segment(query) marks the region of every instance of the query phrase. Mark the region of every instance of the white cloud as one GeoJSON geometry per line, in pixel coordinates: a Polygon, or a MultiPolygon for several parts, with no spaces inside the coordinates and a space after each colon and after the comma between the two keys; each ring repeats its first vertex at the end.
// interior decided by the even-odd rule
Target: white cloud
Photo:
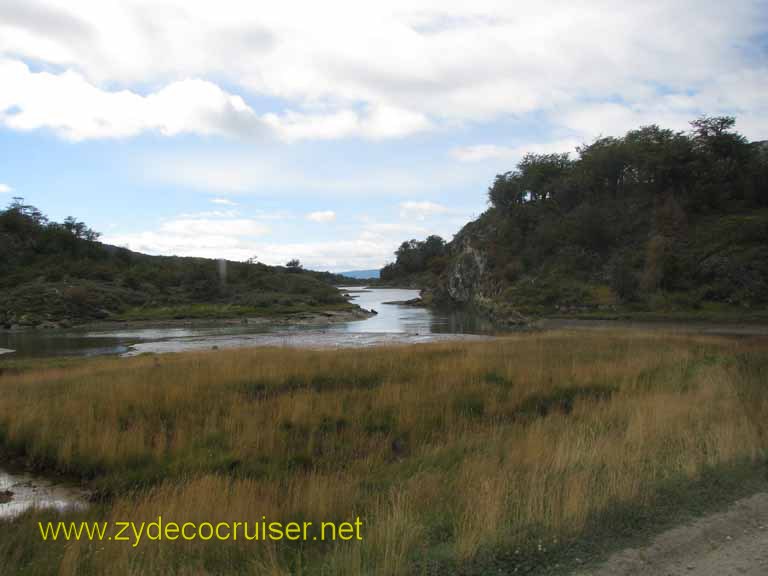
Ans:
{"type": "Polygon", "coordinates": [[[482,145],[475,145],[455,148],[451,151],[451,155],[458,160],[464,162],[483,161],[481,160],[504,158],[513,158],[519,156],[519,149],[489,144],[482,145]]]}
{"type": "Polygon", "coordinates": [[[159,231],[143,231],[138,233],[106,235],[102,241],[144,253],[153,254],[222,258],[238,261],[243,261],[255,256],[262,262],[272,265],[280,265],[293,258],[299,258],[306,267],[316,269],[328,269],[339,270],[361,268],[376,268],[391,257],[396,240],[383,245],[380,234],[370,238],[363,234],[348,240],[340,240],[309,242],[261,242],[256,239],[229,235],[207,234],[196,235],[182,234],[170,234],[159,231]]]}
{"type": "Polygon", "coordinates": [[[59,74],[44,72],[32,72],[25,64],[10,60],[0,60],[0,82],[4,87],[0,99],[0,122],[13,129],[28,131],[48,127],[65,138],[76,141],[94,138],[117,138],[131,136],[147,131],[155,131],[168,136],[186,133],[223,135],[258,131],[260,123],[254,112],[239,96],[228,94],[212,83],[201,80],[183,80],[174,82],[157,91],[144,96],[128,90],[112,91],[102,90],[92,85],[80,74],[70,71],[59,74]]]}
{"type": "Polygon", "coordinates": [[[256,219],[233,218],[233,212],[210,212],[197,215],[183,215],[161,222],[156,230],[127,233],[106,234],[102,240],[107,243],[125,247],[142,253],[217,258],[225,257],[235,260],[245,260],[254,254],[253,249],[256,239],[268,235],[271,229],[256,219]]]}
{"type": "Polygon", "coordinates": [[[233,206],[233,207],[238,205],[237,203],[227,198],[217,197],[216,198],[212,198],[210,201],[215,204],[219,205],[228,206],[233,206]]]}
{"type": "Polygon", "coordinates": [[[254,249],[251,242],[227,235],[205,234],[198,235],[182,234],[170,234],[165,232],[149,231],[126,234],[105,234],[101,240],[106,243],[126,247],[134,251],[148,254],[161,255],[191,256],[213,258],[224,258],[243,261],[254,255],[254,249]]]}
{"type": "Polygon", "coordinates": [[[400,237],[395,238],[393,233],[378,232],[362,233],[348,240],[339,240],[308,242],[262,242],[255,238],[216,234],[171,234],[166,231],[143,231],[138,233],[106,235],[102,240],[108,243],[126,247],[142,253],[217,258],[225,258],[241,262],[256,255],[260,261],[272,265],[280,265],[293,258],[299,258],[307,268],[339,270],[361,268],[376,268],[391,258],[392,251],[399,243],[400,237]]]}
{"type": "Polygon", "coordinates": [[[323,211],[318,211],[307,214],[306,217],[308,220],[319,223],[328,223],[334,221],[336,218],[336,212],[329,210],[323,211]]]}
{"type": "Polygon", "coordinates": [[[375,140],[379,139],[404,137],[414,133],[430,129],[432,125],[430,121],[424,114],[390,106],[376,106],[361,114],[353,110],[345,109],[330,113],[321,114],[313,113],[309,114],[293,111],[287,111],[281,115],[270,113],[264,115],[263,121],[274,130],[275,134],[284,141],[337,139],[347,137],[360,137],[375,140]]]}
{"type": "Polygon", "coordinates": [[[392,106],[376,106],[369,113],[362,125],[362,132],[373,139],[391,138],[405,136],[427,130],[432,127],[432,123],[425,114],[392,106]]]}
{"type": "Polygon", "coordinates": [[[422,221],[432,216],[446,213],[450,211],[448,207],[435,203],[427,201],[407,201],[400,203],[400,217],[403,219],[413,219],[422,221]]]}
{"type": "Polygon", "coordinates": [[[343,110],[332,114],[318,115],[305,114],[289,111],[280,116],[272,113],[265,115],[265,122],[283,139],[289,141],[307,139],[327,139],[350,136],[357,131],[359,120],[354,112],[347,110],[343,110]]]}
{"type": "Polygon", "coordinates": [[[269,113],[260,116],[239,96],[226,92],[210,81],[198,79],[186,79],[173,82],[145,96],[129,90],[110,91],[98,88],[80,74],[71,70],[58,74],[31,71],[26,64],[15,60],[0,59],[0,84],[7,87],[0,96],[0,122],[13,129],[25,131],[46,128],[53,130],[64,138],[75,141],[105,138],[125,138],[152,130],[169,137],[187,132],[200,135],[261,136],[272,134],[285,141],[316,139],[333,139],[353,136],[374,139],[405,136],[431,127],[429,120],[422,114],[391,107],[375,107],[362,115],[348,109],[326,114],[310,114],[288,111],[281,115],[269,113]]]}
{"type": "Polygon", "coordinates": [[[13,191],[13,188],[6,184],[0,183],[0,193],[9,193],[13,191]]]}
{"type": "Polygon", "coordinates": [[[209,219],[211,218],[216,219],[231,219],[239,217],[240,213],[236,210],[231,209],[229,210],[216,210],[204,211],[189,213],[182,213],[170,221],[180,220],[209,219]]]}
{"type": "MultiPolygon", "coordinates": [[[[129,248],[142,253],[232,259],[240,262],[255,256],[262,262],[273,265],[283,264],[294,257],[300,259],[305,267],[324,270],[372,269],[380,267],[393,259],[393,252],[402,241],[411,238],[423,238],[432,233],[439,233],[446,238],[450,237],[450,229],[435,229],[422,223],[404,222],[383,222],[364,217],[356,227],[347,229],[348,237],[344,239],[326,239],[279,242],[259,221],[252,219],[232,218],[229,212],[218,216],[211,214],[206,217],[182,214],[172,219],[159,222],[154,228],[130,233],[110,233],[103,237],[104,242],[129,248]]],[[[453,222],[448,225],[457,229],[462,222],[453,222]]]]}
{"type": "Polygon", "coordinates": [[[475,185],[486,180],[487,174],[465,165],[424,164],[419,166],[418,171],[404,169],[397,164],[385,166],[345,163],[343,171],[319,170],[308,170],[305,163],[292,161],[287,154],[271,157],[266,154],[255,155],[251,153],[154,153],[137,157],[136,165],[142,176],[154,183],[166,183],[216,193],[227,193],[235,195],[280,193],[283,198],[285,194],[300,195],[322,193],[333,196],[358,197],[362,194],[409,196],[475,185]]]}
{"type": "Polygon", "coordinates": [[[476,145],[451,149],[451,156],[462,162],[473,162],[498,159],[511,160],[519,159],[527,153],[543,154],[573,152],[583,142],[574,139],[558,140],[545,143],[534,143],[510,147],[490,144],[476,145]]]}
{"type": "Polygon", "coordinates": [[[421,236],[427,234],[428,229],[420,225],[416,225],[409,223],[404,223],[372,222],[366,219],[366,223],[361,232],[361,237],[367,240],[378,241],[385,241],[390,240],[401,241],[406,237],[421,236]]]}
{"type": "MultiPolygon", "coordinates": [[[[566,116],[577,128],[593,107],[610,102],[641,118],[663,97],[655,112],[673,121],[702,113],[730,112],[757,121],[767,114],[763,95],[768,74],[757,38],[767,32],[764,0],[695,0],[612,3],[601,0],[543,0],[533,3],[444,0],[394,0],[374,5],[343,0],[315,3],[288,0],[268,6],[227,0],[215,4],[177,0],[105,0],[101,2],[7,0],[0,5],[0,55],[41,63],[41,68],[66,72],[31,74],[26,70],[7,70],[0,80],[17,101],[19,86],[26,88],[22,100],[3,107],[6,124],[19,129],[45,126],[71,139],[127,136],[151,129],[162,133],[241,134],[267,129],[285,141],[355,137],[375,139],[405,136],[435,127],[543,112],[542,118],[566,116]],[[255,109],[262,96],[281,101],[280,110],[255,109]],[[156,88],[147,95],[138,92],[148,86],[156,88]],[[20,113],[8,114],[8,108],[19,107],[20,113]],[[242,98],[218,86],[229,86],[242,98]]],[[[626,116],[621,113],[597,116],[603,133],[616,133],[626,116]]]]}
{"type": "Polygon", "coordinates": [[[358,237],[347,240],[269,244],[261,246],[259,254],[268,255],[266,260],[261,260],[271,264],[281,264],[292,258],[298,258],[306,268],[337,271],[353,269],[370,269],[380,267],[391,255],[392,249],[388,246],[384,246],[378,241],[358,237]]]}
{"type": "MultiPolygon", "coordinates": [[[[259,246],[257,253],[265,256],[262,261],[272,264],[280,264],[292,258],[299,258],[305,266],[309,268],[339,271],[354,269],[376,269],[393,260],[393,252],[404,240],[412,238],[423,238],[434,231],[422,225],[402,222],[382,222],[363,218],[360,228],[351,233],[349,239],[339,240],[286,243],[270,243],[259,246]]],[[[441,230],[445,237],[450,235],[441,230]]]]}
{"type": "Polygon", "coordinates": [[[262,236],[268,234],[270,229],[258,221],[247,219],[201,219],[178,219],[165,222],[161,225],[160,232],[181,236],[240,236],[262,236]]]}

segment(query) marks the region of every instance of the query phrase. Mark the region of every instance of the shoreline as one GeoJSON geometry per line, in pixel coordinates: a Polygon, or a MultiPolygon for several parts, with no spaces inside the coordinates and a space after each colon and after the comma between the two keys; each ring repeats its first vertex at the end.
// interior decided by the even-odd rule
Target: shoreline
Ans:
{"type": "MultiPolygon", "coordinates": [[[[0,327],[0,333],[52,332],[65,331],[97,331],[124,328],[134,329],[164,327],[195,327],[241,325],[308,325],[318,323],[335,323],[366,319],[376,315],[358,306],[354,308],[334,310],[302,311],[259,316],[234,316],[149,319],[116,319],[94,320],[69,325],[53,324],[44,324],[33,326],[18,326],[10,328],[0,327]]],[[[0,349],[0,354],[7,353],[13,350],[0,349]]]]}

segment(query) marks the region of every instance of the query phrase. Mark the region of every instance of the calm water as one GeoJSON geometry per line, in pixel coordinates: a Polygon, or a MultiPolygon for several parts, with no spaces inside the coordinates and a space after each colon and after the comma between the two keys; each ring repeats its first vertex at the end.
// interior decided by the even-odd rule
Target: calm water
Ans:
{"type": "Polygon", "coordinates": [[[6,502],[0,499],[0,520],[13,518],[32,508],[50,508],[61,510],[76,508],[85,508],[87,504],[87,493],[75,486],[53,482],[49,480],[20,471],[11,471],[0,469],[0,494],[10,494],[6,502]]]}
{"type": "Polygon", "coordinates": [[[319,348],[426,342],[450,339],[473,339],[491,333],[491,326],[470,315],[455,313],[439,313],[423,308],[388,304],[384,302],[409,300],[418,297],[418,290],[384,289],[362,289],[358,286],[341,289],[351,294],[353,301],[366,309],[375,309],[379,314],[368,319],[332,324],[321,322],[290,327],[283,325],[197,325],[185,327],[159,325],[150,328],[99,330],[95,331],[65,330],[14,332],[0,332],[0,355],[5,349],[12,356],[89,356],[109,354],[132,355],[147,352],[160,353],[202,349],[278,345],[319,348]]]}

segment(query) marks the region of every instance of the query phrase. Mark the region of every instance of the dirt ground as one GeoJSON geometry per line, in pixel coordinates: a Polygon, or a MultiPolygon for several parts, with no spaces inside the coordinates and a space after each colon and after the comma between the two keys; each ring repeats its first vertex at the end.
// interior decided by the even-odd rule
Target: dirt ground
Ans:
{"type": "Polygon", "coordinates": [[[735,502],[725,511],[698,519],[689,524],[669,530],[655,537],[646,547],[626,549],[616,553],[599,565],[576,572],[575,576],[629,576],[642,575],[665,576],[691,575],[712,576],[768,576],[768,493],[762,493],[735,502]]]}

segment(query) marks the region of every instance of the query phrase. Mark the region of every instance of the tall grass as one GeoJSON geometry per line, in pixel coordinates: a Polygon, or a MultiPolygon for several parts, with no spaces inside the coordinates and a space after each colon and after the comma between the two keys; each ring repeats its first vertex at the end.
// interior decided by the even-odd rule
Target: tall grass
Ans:
{"type": "Polygon", "coordinates": [[[0,375],[0,444],[6,452],[23,457],[29,465],[84,478],[104,499],[90,511],[67,516],[118,520],[237,521],[267,518],[284,521],[343,521],[359,516],[365,521],[362,543],[145,542],[138,550],[121,543],[72,542],[66,546],[35,541],[31,525],[51,513],[33,513],[0,528],[0,564],[11,562],[33,574],[231,574],[399,574],[460,565],[500,551],[544,551],[558,541],[579,535],[591,521],[623,504],[651,504],[665,483],[694,481],[708,470],[765,460],[768,446],[768,358],[766,341],[618,332],[552,333],[507,338],[491,342],[335,351],[259,349],[85,361],[61,367],[29,368],[0,375]]]}

